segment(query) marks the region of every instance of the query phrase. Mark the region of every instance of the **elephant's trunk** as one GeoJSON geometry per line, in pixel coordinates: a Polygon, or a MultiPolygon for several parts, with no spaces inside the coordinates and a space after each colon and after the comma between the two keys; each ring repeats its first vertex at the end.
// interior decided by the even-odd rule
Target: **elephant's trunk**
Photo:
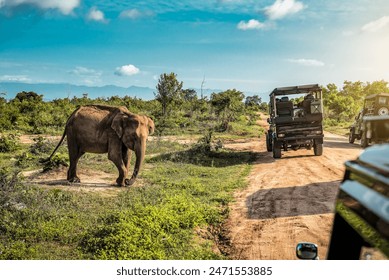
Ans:
{"type": "Polygon", "coordinates": [[[137,141],[135,145],[135,150],[136,160],[134,168],[133,173],[127,185],[132,185],[135,181],[139,172],[139,171],[144,159],[146,150],[146,140],[139,140],[141,141],[137,141]]]}

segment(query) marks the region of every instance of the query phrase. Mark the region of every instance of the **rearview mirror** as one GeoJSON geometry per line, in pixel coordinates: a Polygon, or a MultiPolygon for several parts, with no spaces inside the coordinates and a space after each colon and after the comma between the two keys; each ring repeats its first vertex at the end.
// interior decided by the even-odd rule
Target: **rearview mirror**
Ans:
{"type": "Polygon", "coordinates": [[[312,260],[318,259],[318,248],[316,244],[307,242],[300,242],[296,247],[296,255],[299,259],[312,260]]]}

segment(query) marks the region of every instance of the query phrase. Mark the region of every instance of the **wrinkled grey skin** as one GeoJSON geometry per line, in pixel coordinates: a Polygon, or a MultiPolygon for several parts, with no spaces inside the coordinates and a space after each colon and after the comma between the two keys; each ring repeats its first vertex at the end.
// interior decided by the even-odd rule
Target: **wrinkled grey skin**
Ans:
{"type": "Polygon", "coordinates": [[[90,105],[86,106],[82,106],[75,110],[69,118],[66,125],[62,138],[50,157],[50,160],[63,141],[66,135],[67,139],[70,164],[67,176],[68,182],[80,182],[77,172],[77,164],[80,157],[87,152],[92,153],[108,153],[108,159],[112,161],[117,167],[119,172],[119,176],[115,182],[120,186],[129,186],[133,184],[136,179],[145,156],[147,136],[154,132],[154,122],[149,117],[130,113],[127,108],[102,105],[90,105]],[[131,151],[135,151],[136,161],[131,179],[127,179],[130,163],[131,155],[131,151]]]}

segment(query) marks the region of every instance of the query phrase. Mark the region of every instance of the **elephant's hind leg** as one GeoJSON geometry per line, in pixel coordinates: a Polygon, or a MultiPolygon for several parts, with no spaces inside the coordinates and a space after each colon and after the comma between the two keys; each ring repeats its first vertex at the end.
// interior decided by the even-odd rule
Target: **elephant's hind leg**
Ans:
{"type": "Polygon", "coordinates": [[[72,183],[80,183],[81,181],[77,174],[77,166],[79,159],[83,154],[84,153],[79,153],[76,158],[72,159],[70,159],[70,164],[67,176],[67,180],[72,183]]]}
{"type": "Polygon", "coordinates": [[[68,140],[69,159],[70,163],[70,164],[67,175],[67,180],[72,183],[79,183],[80,179],[77,174],[77,165],[80,158],[80,157],[85,153],[80,151],[78,147],[74,142],[75,141],[68,140]]]}

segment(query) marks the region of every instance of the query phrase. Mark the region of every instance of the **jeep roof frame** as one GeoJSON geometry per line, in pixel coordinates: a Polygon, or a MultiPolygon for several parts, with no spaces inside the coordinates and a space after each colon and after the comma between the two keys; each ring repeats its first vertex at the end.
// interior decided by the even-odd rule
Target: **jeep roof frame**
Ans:
{"type": "Polygon", "coordinates": [[[389,93],[379,93],[377,94],[372,94],[368,96],[365,97],[365,100],[372,99],[376,98],[378,96],[382,96],[389,97],[389,93]]]}
{"type": "Polygon", "coordinates": [[[313,84],[309,85],[305,85],[286,87],[282,87],[276,88],[268,95],[271,96],[273,95],[276,96],[284,95],[301,94],[313,92],[322,91],[322,88],[317,84],[313,84]]]}

